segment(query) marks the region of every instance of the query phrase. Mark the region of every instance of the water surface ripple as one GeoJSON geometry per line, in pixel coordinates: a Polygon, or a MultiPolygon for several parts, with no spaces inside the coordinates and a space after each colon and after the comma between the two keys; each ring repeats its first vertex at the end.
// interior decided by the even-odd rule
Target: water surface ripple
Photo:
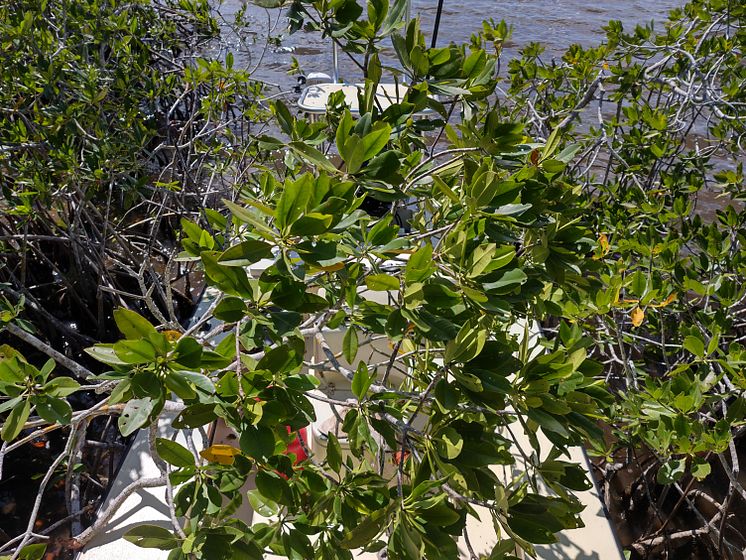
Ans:
{"type": "MultiPolygon", "coordinates": [[[[596,44],[604,39],[603,27],[610,19],[621,20],[627,29],[631,30],[635,24],[653,21],[661,27],[670,9],[683,5],[684,0],[608,0],[601,2],[590,2],[586,0],[445,0],[438,40],[440,46],[452,41],[459,43],[467,41],[472,33],[479,29],[484,19],[504,20],[513,25],[514,34],[506,49],[507,57],[515,56],[520,48],[535,40],[546,45],[548,57],[561,55],[570,44],[577,43],[587,47],[596,44]]],[[[286,74],[294,55],[305,73],[322,72],[331,74],[332,62],[330,43],[315,33],[301,31],[291,36],[284,36],[280,47],[270,47],[261,58],[268,27],[274,27],[273,36],[281,35],[287,23],[284,17],[278,18],[279,10],[266,11],[251,4],[247,10],[251,23],[250,31],[256,44],[250,60],[243,61],[251,68],[257,66],[254,77],[286,87],[295,80],[286,74]]],[[[413,12],[421,17],[423,32],[430,38],[438,0],[412,0],[413,12]]],[[[359,74],[351,63],[341,58],[342,77],[350,81],[356,80],[359,74]]],[[[220,10],[228,19],[242,4],[242,0],[224,0],[220,10]]]]}

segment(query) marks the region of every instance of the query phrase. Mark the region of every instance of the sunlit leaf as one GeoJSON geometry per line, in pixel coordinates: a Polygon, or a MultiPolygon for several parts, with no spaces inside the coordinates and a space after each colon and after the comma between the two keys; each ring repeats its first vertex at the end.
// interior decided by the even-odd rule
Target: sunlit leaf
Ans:
{"type": "Polygon", "coordinates": [[[200,455],[208,461],[224,465],[228,465],[233,464],[235,460],[235,456],[241,453],[239,449],[233,446],[222,444],[217,444],[209,447],[201,451],[200,450],[200,455]]]}

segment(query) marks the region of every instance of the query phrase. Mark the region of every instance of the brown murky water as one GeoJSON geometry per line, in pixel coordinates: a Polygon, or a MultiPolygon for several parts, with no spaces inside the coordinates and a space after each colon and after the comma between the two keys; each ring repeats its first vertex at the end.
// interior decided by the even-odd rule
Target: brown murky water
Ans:
{"type": "MultiPolygon", "coordinates": [[[[443,45],[451,41],[460,43],[468,40],[471,34],[479,29],[484,19],[504,20],[514,28],[513,39],[506,47],[506,56],[514,56],[520,48],[533,41],[542,42],[546,47],[548,57],[561,55],[570,44],[577,43],[588,47],[604,39],[603,26],[610,20],[620,20],[628,28],[654,20],[661,25],[670,9],[683,5],[684,0],[609,0],[597,2],[585,0],[445,0],[437,44],[443,45]]],[[[295,85],[295,78],[286,74],[295,56],[304,73],[319,72],[332,73],[331,43],[315,33],[300,31],[288,37],[285,31],[288,22],[280,9],[268,10],[249,4],[246,12],[250,22],[245,38],[254,44],[249,49],[250,56],[241,57],[237,63],[256,70],[253,76],[287,89],[295,85]],[[268,28],[275,39],[281,37],[280,44],[264,49],[268,28]]],[[[429,38],[432,31],[438,0],[412,0],[412,13],[420,16],[423,30],[429,38]]],[[[231,20],[236,11],[244,4],[244,0],[224,0],[220,9],[226,20],[231,20]]],[[[352,81],[359,75],[354,66],[342,56],[340,62],[342,78],[352,81]]]]}
{"type": "MultiPolygon", "coordinates": [[[[444,0],[444,8],[438,35],[438,45],[467,42],[472,34],[479,30],[484,19],[503,20],[513,27],[513,35],[505,47],[506,58],[514,58],[527,43],[538,42],[545,46],[545,58],[559,57],[574,43],[588,47],[601,43],[605,38],[604,26],[611,20],[619,20],[629,32],[638,24],[652,23],[661,30],[670,10],[684,5],[686,0],[608,0],[595,2],[587,0],[444,0]]],[[[288,74],[295,58],[303,74],[324,73],[331,76],[333,72],[331,40],[322,38],[318,32],[300,31],[288,36],[286,11],[279,9],[265,10],[243,0],[224,0],[219,10],[226,22],[232,21],[237,10],[245,5],[248,24],[239,32],[242,39],[226,25],[224,37],[228,38],[231,48],[237,53],[236,64],[251,70],[254,78],[275,86],[274,91],[289,92],[288,98],[294,98],[291,90],[297,83],[297,78],[288,74]],[[268,46],[267,37],[273,39],[268,46]]],[[[412,0],[412,14],[420,16],[422,29],[429,44],[439,0],[412,0]]],[[[700,194],[699,209],[709,216],[724,205],[714,192],[707,191],[700,194]]],[[[360,78],[360,70],[343,54],[339,54],[340,79],[352,82],[360,78]]],[[[393,64],[393,49],[384,49],[384,57],[393,64]]],[[[731,166],[730,161],[718,160],[725,167],[731,166]]]]}

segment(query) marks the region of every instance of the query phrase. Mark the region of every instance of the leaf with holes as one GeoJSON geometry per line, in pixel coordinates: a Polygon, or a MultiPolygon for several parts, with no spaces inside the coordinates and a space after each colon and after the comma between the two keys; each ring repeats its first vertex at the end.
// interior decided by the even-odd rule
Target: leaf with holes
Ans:
{"type": "Polygon", "coordinates": [[[119,429],[123,436],[128,436],[146,424],[154,407],[154,401],[150,398],[144,398],[142,399],[133,399],[126,404],[118,421],[119,429]]]}

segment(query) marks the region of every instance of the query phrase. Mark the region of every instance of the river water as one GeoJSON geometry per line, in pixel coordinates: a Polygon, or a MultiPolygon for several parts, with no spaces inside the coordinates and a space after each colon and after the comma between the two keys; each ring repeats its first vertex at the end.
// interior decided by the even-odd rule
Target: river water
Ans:
{"type": "MultiPolygon", "coordinates": [[[[661,27],[669,10],[682,5],[685,0],[608,0],[595,2],[587,0],[445,0],[438,38],[438,45],[444,45],[451,41],[458,43],[467,42],[471,34],[479,29],[484,19],[504,20],[514,28],[512,40],[506,45],[505,54],[509,57],[515,56],[526,43],[535,41],[544,43],[548,57],[561,55],[570,44],[577,43],[589,47],[604,40],[603,26],[611,19],[621,20],[627,29],[631,30],[635,24],[653,21],[661,27]]],[[[305,75],[314,72],[332,73],[332,54],[329,40],[322,39],[318,33],[301,31],[289,36],[285,32],[287,21],[280,9],[267,10],[248,4],[247,13],[250,23],[242,34],[253,45],[248,48],[250,55],[237,58],[238,62],[254,69],[254,78],[279,85],[282,90],[293,86],[296,79],[287,75],[294,56],[305,75]],[[268,29],[279,42],[265,50],[268,29]]],[[[428,44],[438,0],[412,0],[412,13],[420,16],[428,44]]],[[[224,0],[220,9],[227,21],[243,5],[242,0],[224,0]]],[[[343,78],[353,82],[360,74],[342,55],[340,62],[343,78]]]]}
{"type": "MultiPolygon", "coordinates": [[[[686,0],[550,0],[444,0],[444,8],[438,36],[438,45],[467,42],[472,34],[480,29],[483,20],[491,18],[497,22],[503,20],[513,27],[513,36],[504,49],[505,58],[515,57],[529,42],[540,42],[546,47],[544,58],[560,57],[570,45],[576,43],[586,47],[597,45],[605,39],[603,28],[609,20],[620,20],[627,31],[632,31],[635,25],[653,22],[656,29],[662,30],[669,11],[684,5],[686,0]]],[[[236,53],[236,64],[251,70],[254,78],[275,86],[274,90],[290,93],[285,100],[296,98],[292,90],[298,78],[287,74],[295,58],[305,76],[317,72],[332,75],[332,51],[330,39],[322,39],[318,32],[301,31],[287,35],[287,18],[282,9],[266,10],[250,3],[245,7],[249,25],[241,27],[237,34],[225,27],[224,37],[236,53]],[[267,36],[273,37],[272,45],[267,47],[267,36]]],[[[412,0],[412,13],[419,16],[429,46],[438,0],[412,0]]],[[[340,54],[340,75],[343,80],[353,82],[360,79],[360,71],[344,54],[340,54]]],[[[700,194],[699,207],[711,216],[724,204],[712,192],[706,191],[700,194]]],[[[245,0],[223,0],[219,10],[226,22],[232,20],[236,11],[244,5],[245,0]]],[[[383,50],[384,61],[393,62],[393,48],[383,50]]],[[[730,168],[731,162],[718,160],[719,165],[730,168]]],[[[273,87],[266,90],[271,95],[273,87]]]]}

